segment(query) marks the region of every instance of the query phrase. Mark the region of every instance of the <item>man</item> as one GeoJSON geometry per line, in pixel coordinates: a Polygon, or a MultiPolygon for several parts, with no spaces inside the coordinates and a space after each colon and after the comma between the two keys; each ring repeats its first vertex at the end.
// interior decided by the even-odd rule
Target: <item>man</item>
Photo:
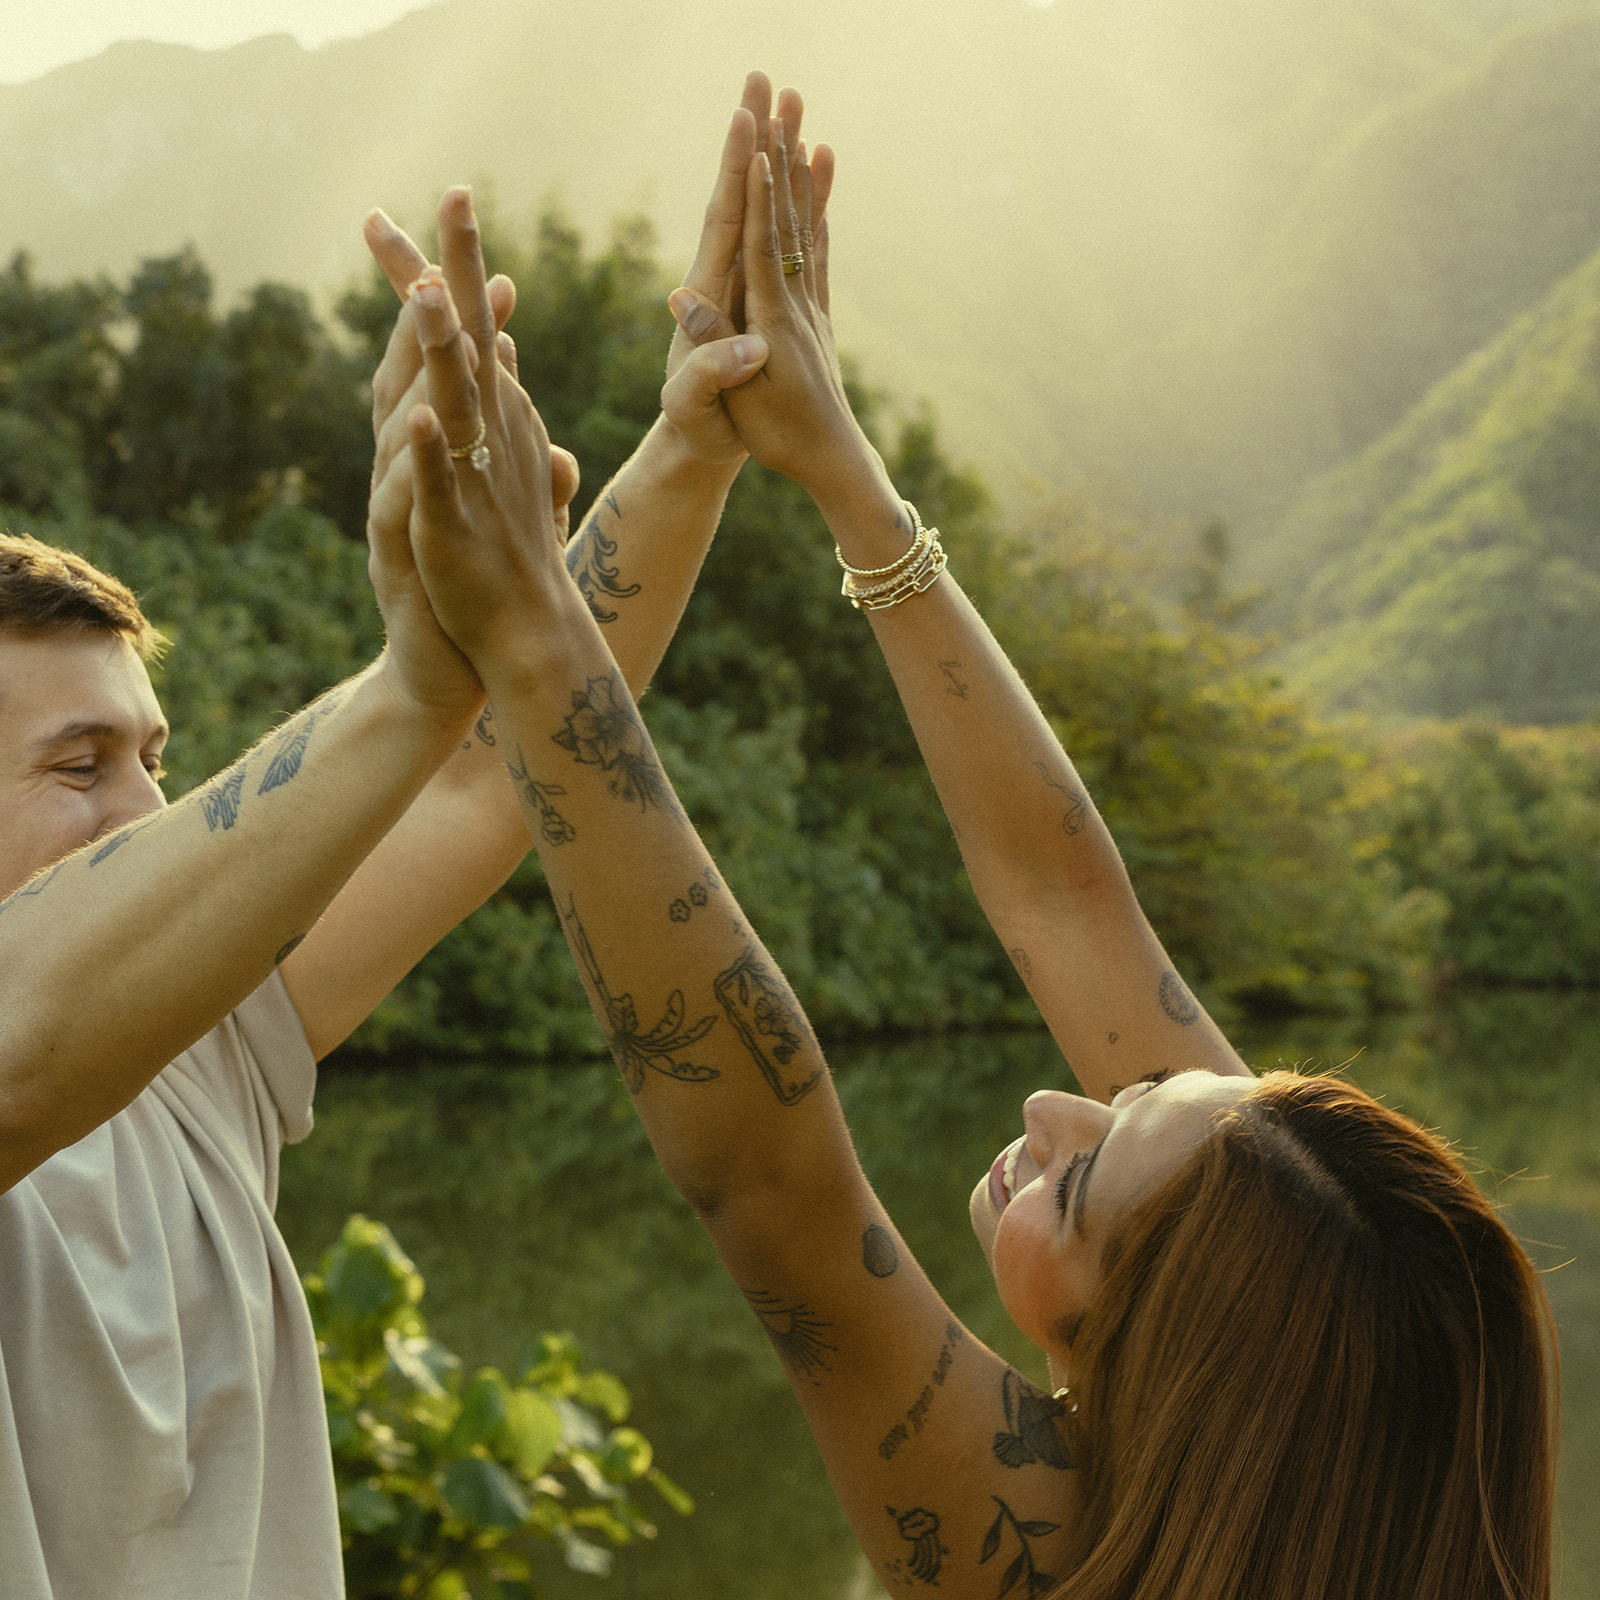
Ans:
{"type": "MultiPolygon", "coordinates": [[[[434,620],[405,541],[407,473],[386,474],[425,383],[411,305],[404,306],[374,384],[377,445],[370,570],[389,640],[377,662],[301,711],[221,775],[169,808],[158,785],[167,727],[145,668],[158,640],[127,588],[80,560],[22,537],[0,536],[0,1593],[4,1600],[316,1600],[342,1592],[337,1516],[314,1340],[297,1275],[272,1218],[280,1143],[309,1133],[316,1061],[342,1041],[427,949],[502,883],[530,846],[477,677],[434,620]]],[[[664,414],[573,541],[569,563],[580,582],[598,543],[610,575],[607,634],[633,693],[641,692],[671,637],[742,458],[717,397],[760,367],[762,342],[727,338],[692,352],[680,337],[670,362],[664,414]]],[[[440,207],[443,277],[464,286],[483,270],[468,196],[454,190],[440,207]]],[[[502,326],[513,291],[497,279],[484,322],[461,333],[469,360],[516,360],[502,326]]],[[[398,288],[414,283],[427,263],[379,213],[367,240],[398,288]]],[[[687,281],[708,304],[729,304],[732,253],[705,249],[687,281]]],[[[559,524],[576,486],[576,463],[558,453],[552,489],[559,524]]]]}

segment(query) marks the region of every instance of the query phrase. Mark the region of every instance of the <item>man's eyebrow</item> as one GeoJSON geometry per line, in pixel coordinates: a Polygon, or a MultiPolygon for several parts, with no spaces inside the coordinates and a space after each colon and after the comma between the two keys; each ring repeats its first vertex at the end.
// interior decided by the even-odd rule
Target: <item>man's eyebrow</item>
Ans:
{"type": "MultiPolygon", "coordinates": [[[[114,740],[124,736],[126,728],[105,721],[84,719],[71,722],[36,741],[34,748],[39,751],[46,751],[80,739],[114,740]]],[[[166,722],[155,724],[147,737],[166,736],[170,731],[166,722]]]]}

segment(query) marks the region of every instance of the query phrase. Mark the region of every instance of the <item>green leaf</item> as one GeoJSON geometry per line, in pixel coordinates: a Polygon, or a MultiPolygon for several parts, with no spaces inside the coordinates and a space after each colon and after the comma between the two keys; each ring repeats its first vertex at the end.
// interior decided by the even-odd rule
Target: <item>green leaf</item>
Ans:
{"type": "Polygon", "coordinates": [[[645,1476],[668,1506],[680,1516],[691,1515],[695,1509],[695,1503],[691,1496],[658,1468],[652,1467],[645,1476]]]}
{"type": "Polygon", "coordinates": [[[599,1464],[602,1472],[609,1481],[620,1484],[634,1481],[645,1474],[652,1465],[653,1451],[649,1441],[635,1429],[624,1427],[614,1430],[606,1442],[599,1464]]]}
{"type": "Polygon", "coordinates": [[[403,1254],[387,1227],[357,1214],[349,1217],[339,1241],[324,1259],[322,1275],[330,1315],[335,1321],[358,1322],[389,1318],[421,1300],[422,1282],[410,1260],[403,1254]]]}
{"type": "Polygon", "coordinates": [[[529,1506],[521,1488],[507,1472],[495,1462],[478,1457],[469,1457],[452,1463],[446,1472],[442,1488],[443,1495],[450,1508],[463,1522],[480,1529],[520,1527],[528,1517],[529,1506]]]}
{"type": "Polygon", "coordinates": [[[352,1486],[341,1493],[339,1500],[342,1523],[362,1533],[372,1533],[399,1521],[399,1512],[391,1496],[369,1480],[352,1486]]]}
{"type": "Polygon", "coordinates": [[[508,1451],[520,1472],[531,1478],[540,1473],[563,1441],[563,1425],[561,1415],[550,1401],[533,1389],[519,1388],[507,1394],[505,1405],[505,1435],[508,1451]]]}
{"type": "Polygon", "coordinates": [[[602,1448],[605,1436],[593,1417],[579,1406],[567,1399],[557,1397],[554,1404],[562,1420],[564,1442],[569,1448],[595,1450],[602,1448]]]}
{"type": "Polygon", "coordinates": [[[463,1396],[461,1409],[445,1446],[447,1453],[463,1454],[482,1444],[487,1444],[502,1432],[507,1422],[507,1386],[501,1374],[493,1368],[483,1368],[475,1375],[463,1396]]]}
{"type": "Polygon", "coordinates": [[[574,1570],[596,1576],[609,1576],[612,1564],[612,1555],[606,1549],[567,1531],[562,1538],[564,1557],[568,1566],[574,1570]]]}
{"type": "Polygon", "coordinates": [[[459,1570],[452,1568],[441,1572],[431,1580],[423,1593],[423,1600],[472,1600],[464,1576],[459,1570]]]}
{"type": "Polygon", "coordinates": [[[627,1389],[614,1375],[603,1371],[593,1371],[582,1376],[572,1396],[581,1404],[602,1410],[613,1424],[620,1423],[627,1417],[631,1404],[631,1398],[627,1389]]]}
{"type": "Polygon", "coordinates": [[[385,1330],[384,1347],[389,1359],[397,1373],[414,1389],[431,1396],[442,1396],[445,1392],[435,1372],[435,1364],[427,1359],[421,1347],[431,1345],[431,1341],[418,1338],[404,1338],[392,1327],[385,1330]]]}

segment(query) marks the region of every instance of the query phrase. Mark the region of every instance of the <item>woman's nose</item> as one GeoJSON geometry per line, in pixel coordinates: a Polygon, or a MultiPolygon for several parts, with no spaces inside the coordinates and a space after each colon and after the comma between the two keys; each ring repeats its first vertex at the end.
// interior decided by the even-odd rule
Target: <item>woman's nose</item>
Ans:
{"type": "Polygon", "coordinates": [[[1024,1123],[1028,1138],[1030,1151],[1041,1166],[1048,1166],[1050,1155],[1061,1148],[1076,1148],[1099,1137],[1102,1123],[1110,1118],[1109,1109],[1083,1097],[1056,1090],[1042,1090],[1030,1095],[1024,1105],[1024,1123]]]}

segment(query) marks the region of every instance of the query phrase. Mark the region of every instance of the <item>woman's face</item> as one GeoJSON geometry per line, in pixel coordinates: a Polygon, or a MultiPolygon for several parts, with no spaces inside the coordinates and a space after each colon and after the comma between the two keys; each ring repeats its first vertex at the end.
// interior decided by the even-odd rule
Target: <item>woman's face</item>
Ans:
{"type": "Polygon", "coordinates": [[[972,1193],[969,1213],[1006,1308],[1021,1331],[1044,1351],[1064,1359],[1077,1325],[1100,1286],[1103,1248],[1120,1220],[1168,1179],[1207,1135],[1218,1115],[1255,1089],[1254,1079],[1192,1070],[1160,1083],[1131,1084],[1106,1105],[1059,1091],[1037,1091],[1024,1104],[1025,1135],[1004,1150],[972,1193]]]}

